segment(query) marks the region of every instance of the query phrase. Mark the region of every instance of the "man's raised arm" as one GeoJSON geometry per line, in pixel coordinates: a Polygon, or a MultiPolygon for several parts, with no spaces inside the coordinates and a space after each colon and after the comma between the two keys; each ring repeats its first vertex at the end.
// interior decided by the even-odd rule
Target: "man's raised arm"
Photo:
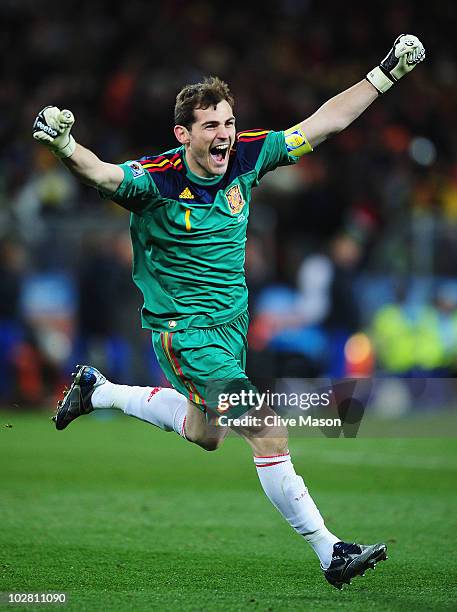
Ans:
{"type": "Polygon", "coordinates": [[[380,64],[368,73],[365,79],[327,101],[312,115],[299,124],[285,131],[287,146],[291,155],[298,157],[308,152],[332,135],[341,131],[349,125],[381,94],[387,91],[392,85],[415,67],[425,56],[425,50],[418,38],[412,35],[401,35],[396,40],[392,48],[380,64]]]}
{"type": "Polygon", "coordinates": [[[33,137],[39,142],[44,145],[65,164],[72,173],[83,182],[99,189],[108,194],[114,193],[121,183],[124,177],[124,172],[119,166],[101,161],[93,152],[76,143],[70,132],[74,122],[74,117],[70,110],[61,110],[56,107],[49,106],[42,109],[35,120],[33,128],[33,137]]]}

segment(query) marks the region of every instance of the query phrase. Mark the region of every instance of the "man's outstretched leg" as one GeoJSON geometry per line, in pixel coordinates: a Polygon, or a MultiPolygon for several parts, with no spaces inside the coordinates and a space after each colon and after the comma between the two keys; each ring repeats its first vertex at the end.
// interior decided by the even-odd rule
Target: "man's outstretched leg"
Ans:
{"type": "MultiPolygon", "coordinates": [[[[296,474],[288,449],[288,437],[287,428],[283,426],[269,427],[260,425],[260,427],[240,428],[236,430],[250,445],[253,451],[254,461],[260,481],[265,493],[272,503],[294,529],[307,540],[319,558],[325,576],[329,583],[341,590],[344,583],[349,584],[352,578],[358,575],[363,575],[366,569],[375,567],[377,561],[386,559],[386,544],[378,544],[367,546],[343,542],[328,530],[321,515],[301,477],[296,474]]],[[[265,416],[275,414],[269,408],[265,407],[254,414],[263,421],[265,416]]]]}
{"type": "Polygon", "coordinates": [[[68,391],[58,405],[58,409],[54,419],[57,429],[62,430],[78,417],[98,409],[119,409],[128,415],[133,416],[150,423],[166,431],[174,431],[185,438],[185,425],[187,406],[187,399],[173,389],[157,387],[136,387],[124,385],[116,385],[107,380],[97,369],[90,366],[77,366],[72,383],[68,391]]]}
{"type": "Polygon", "coordinates": [[[214,427],[206,418],[204,413],[184,396],[172,388],[131,386],[114,384],[107,380],[97,369],[90,366],[77,366],[76,371],[73,375],[73,381],[63,400],[59,402],[57,413],[53,418],[58,430],[64,429],[75,419],[94,410],[113,409],[121,410],[127,415],[132,416],[156,426],[165,431],[174,431],[184,438],[200,446],[206,450],[214,450],[219,447],[227,434],[228,428],[214,427]]]}

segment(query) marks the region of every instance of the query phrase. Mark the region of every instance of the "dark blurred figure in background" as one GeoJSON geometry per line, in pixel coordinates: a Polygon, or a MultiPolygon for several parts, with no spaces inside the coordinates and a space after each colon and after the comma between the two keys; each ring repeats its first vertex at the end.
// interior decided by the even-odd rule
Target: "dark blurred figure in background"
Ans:
{"type": "Polygon", "coordinates": [[[104,369],[108,375],[122,382],[127,381],[133,377],[137,380],[148,380],[151,359],[144,359],[143,353],[150,348],[149,335],[139,329],[137,318],[141,304],[140,295],[131,281],[132,257],[130,238],[127,231],[117,232],[106,231],[89,236],[85,241],[81,263],[78,290],[79,298],[78,325],[78,360],[82,362],[89,361],[104,369]]]}
{"type": "Polygon", "coordinates": [[[268,289],[259,296],[257,313],[251,325],[250,340],[251,347],[263,352],[261,363],[264,371],[266,355],[270,355],[271,364],[269,370],[273,377],[345,376],[344,347],[349,336],[360,328],[359,304],[356,297],[354,284],[359,263],[363,254],[363,247],[357,239],[343,231],[332,238],[324,251],[312,253],[301,262],[297,275],[297,290],[286,289],[283,285],[268,289]]]}
{"type": "Polygon", "coordinates": [[[0,373],[0,398],[12,397],[17,393],[18,377],[18,361],[20,348],[25,336],[25,329],[19,318],[18,313],[20,312],[21,278],[24,266],[25,253],[22,247],[12,238],[5,237],[0,240],[0,373]]]}
{"type": "Polygon", "coordinates": [[[106,231],[89,236],[85,243],[79,278],[78,293],[80,297],[78,317],[81,348],[81,362],[89,361],[95,363],[109,371],[111,375],[121,379],[127,366],[129,355],[128,346],[120,336],[117,326],[119,310],[129,307],[128,298],[124,291],[125,287],[123,280],[124,273],[123,264],[118,258],[115,246],[115,236],[106,231]]]}
{"type": "Polygon", "coordinates": [[[26,250],[20,240],[15,237],[5,237],[0,240],[0,401],[14,403],[19,406],[33,406],[40,402],[46,394],[45,372],[46,364],[40,353],[34,331],[23,316],[22,293],[22,286],[28,263],[26,250]]]}
{"type": "Polygon", "coordinates": [[[363,255],[363,246],[359,240],[347,233],[340,233],[331,240],[327,259],[330,273],[330,281],[327,288],[329,308],[322,322],[322,326],[328,336],[329,349],[326,358],[326,372],[329,376],[340,377],[345,375],[344,347],[350,335],[358,331],[361,324],[359,303],[354,285],[359,265],[363,255]]]}

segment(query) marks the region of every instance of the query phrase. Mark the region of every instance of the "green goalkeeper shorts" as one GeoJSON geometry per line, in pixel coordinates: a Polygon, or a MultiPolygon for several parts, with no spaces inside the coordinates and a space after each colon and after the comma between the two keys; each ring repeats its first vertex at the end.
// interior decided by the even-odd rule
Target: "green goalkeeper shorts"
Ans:
{"type": "MultiPolygon", "coordinates": [[[[154,349],[161,367],[171,385],[205,412],[209,409],[216,411],[219,403],[218,398],[220,393],[229,389],[236,392],[240,389],[256,389],[248,380],[245,372],[247,348],[247,335],[249,318],[247,310],[228,324],[205,328],[196,328],[171,332],[152,332],[152,340],[154,349]]],[[[245,412],[248,408],[237,410],[237,415],[245,412]]]]}

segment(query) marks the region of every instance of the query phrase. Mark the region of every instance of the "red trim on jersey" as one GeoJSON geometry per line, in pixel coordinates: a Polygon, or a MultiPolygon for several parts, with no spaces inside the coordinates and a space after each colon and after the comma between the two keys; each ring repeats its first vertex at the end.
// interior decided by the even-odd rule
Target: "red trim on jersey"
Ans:
{"type": "Polygon", "coordinates": [[[190,388],[196,396],[197,395],[200,399],[203,406],[205,404],[204,400],[200,395],[192,382],[185,377],[183,373],[177,358],[173,351],[172,344],[172,340],[173,332],[170,332],[168,338],[168,351],[174,362],[181,378],[186,387],[190,388]]]}
{"type": "Polygon", "coordinates": [[[156,168],[144,168],[144,170],[150,173],[161,172],[163,172],[167,170],[181,170],[183,167],[182,163],[181,163],[176,166],[172,164],[168,163],[162,167],[156,168]]]}
{"type": "Polygon", "coordinates": [[[286,462],[286,460],[282,460],[284,461],[273,462],[261,464],[256,464],[256,468],[266,467],[275,466],[280,464],[286,462]]]}
{"type": "MultiPolygon", "coordinates": [[[[175,376],[176,374],[176,370],[175,372],[174,364],[170,359],[169,352],[168,354],[167,348],[165,345],[165,332],[161,332],[160,335],[161,342],[163,351],[167,360],[172,366],[175,376]]],[[[189,389],[189,399],[193,398],[192,397],[192,393],[189,389]]]]}
{"type": "Polygon", "coordinates": [[[166,158],[165,157],[164,155],[159,155],[161,156],[155,156],[147,158],[148,159],[139,160],[139,163],[143,165],[144,164],[153,163],[161,161],[166,158]]]}
{"type": "MultiPolygon", "coordinates": [[[[243,130],[237,133],[237,136],[248,133],[258,132],[262,132],[267,131],[267,129],[263,127],[261,128],[255,128],[243,130]]],[[[270,131],[269,129],[268,131],[270,131]]]]}
{"type": "Polygon", "coordinates": [[[259,136],[253,137],[242,137],[238,138],[238,142],[250,142],[266,138],[268,134],[264,134],[259,136]]]}
{"type": "Polygon", "coordinates": [[[255,141],[261,139],[265,139],[271,131],[267,129],[263,128],[253,128],[255,129],[244,130],[237,133],[236,138],[236,142],[248,142],[255,141]]]}
{"type": "Polygon", "coordinates": [[[146,159],[138,160],[141,164],[154,163],[156,163],[162,161],[166,159],[169,161],[173,161],[177,159],[180,155],[180,153],[176,153],[169,157],[164,156],[166,155],[149,156],[148,155],[146,159]]]}
{"type": "Polygon", "coordinates": [[[180,157],[180,153],[176,153],[169,158],[165,157],[167,156],[162,155],[145,160],[140,161],[140,162],[146,171],[151,173],[158,172],[162,172],[170,169],[181,170],[183,166],[181,160],[177,166],[172,162],[176,162],[180,157]],[[159,167],[154,167],[148,168],[144,167],[149,164],[164,164],[159,167]]]}

